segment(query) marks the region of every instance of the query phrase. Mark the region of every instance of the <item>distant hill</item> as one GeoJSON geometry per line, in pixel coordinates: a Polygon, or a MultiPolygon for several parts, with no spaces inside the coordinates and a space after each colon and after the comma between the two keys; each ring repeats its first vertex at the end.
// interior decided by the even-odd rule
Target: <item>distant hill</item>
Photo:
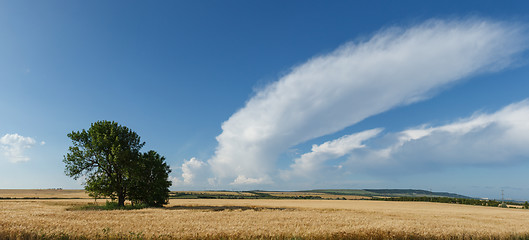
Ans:
{"type": "Polygon", "coordinates": [[[261,190],[245,191],[221,191],[217,190],[213,191],[179,191],[171,192],[170,198],[201,198],[224,199],[337,199],[348,200],[371,199],[392,200],[402,200],[406,198],[420,199],[426,197],[428,201],[433,201],[432,198],[476,199],[470,197],[453,193],[443,192],[433,192],[424,190],[410,189],[315,189],[317,190],[294,191],[265,191],[261,190]]]}
{"type": "Polygon", "coordinates": [[[470,197],[458,194],[445,192],[433,192],[425,190],[409,189],[319,189],[315,190],[302,191],[305,192],[310,192],[331,194],[338,195],[351,195],[371,197],[427,197],[439,197],[460,198],[473,199],[470,197]]]}

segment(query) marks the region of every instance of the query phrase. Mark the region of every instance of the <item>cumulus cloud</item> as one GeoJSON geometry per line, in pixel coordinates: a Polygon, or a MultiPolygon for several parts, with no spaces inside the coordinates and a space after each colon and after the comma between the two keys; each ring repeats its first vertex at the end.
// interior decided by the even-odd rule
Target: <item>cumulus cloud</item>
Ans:
{"type": "Polygon", "coordinates": [[[171,179],[175,185],[197,185],[197,176],[200,176],[199,183],[203,180],[202,178],[208,174],[208,169],[206,163],[197,159],[193,157],[193,158],[184,161],[180,168],[182,173],[181,178],[172,177],[171,179]]]}
{"type": "Polygon", "coordinates": [[[30,148],[36,144],[36,141],[30,137],[25,137],[20,135],[16,134],[5,134],[0,140],[0,149],[2,153],[9,161],[13,163],[24,162],[31,160],[29,157],[25,155],[25,150],[30,148]]]}
{"type": "Polygon", "coordinates": [[[514,62],[516,55],[527,49],[525,29],[516,24],[479,19],[446,21],[434,20],[404,29],[400,28],[392,28],[377,33],[367,41],[347,43],[330,53],[316,57],[294,68],[276,82],[259,91],[238,111],[222,124],[222,132],[217,138],[218,144],[215,154],[208,162],[219,181],[228,181],[235,184],[253,182],[257,179],[268,179],[275,167],[275,159],[289,148],[312,139],[339,131],[368,117],[402,105],[409,104],[430,97],[441,88],[479,73],[501,70],[514,62]]]}
{"type": "Polygon", "coordinates": [[[233,185],[237,185],[242,184],[246,185],[263,184],[269,184],[274,182],[270,179],[266,177],[256,178],[249,178],[243,175],[239,175],[232,183],[229,184],[233,185]]]}
{"type": "Polygon", "coordinates": [[[291,170],[283,171],[281,175],[283,179],[287,180],[293,177],[312,177],[323,169],[325,161],[336,159],[351,153],[356,149],[364,148],[363,142],[376,136],[383,130],[379,128],[380,129],[373,129],[354,134],[344,136],[338,139],[326,142],[320,145],[313,145],[311,152],[303,154],[298,158],[294,160],[294,164],[290,166],[291,170]]]}
{"type": "Polygon", "coordinates": [[[182,174],[183,182],[187,184],[188,184],[192,183],[196,175],[195,172],[200,171],[205,165],[205,163],[196,159],[197,158],[192,158],[188,161],[185,161],[182,166],[182,174]]]}
{"type": "Polygon", "coordinates": [[[509,105],[492,114],[475,114],[470,117],[442,126],[422,126],[395,133],[388,133],[383,141],[388,143],[385,147],[377,148],[368,147],[353,153],[345,165],[349,168],[360,170],[371,169],[378,172],[382,170],[397,171],[403,173],[419,168],[460,165],[483,165],[511,163],[527,159],[529,155],[529,149],[526,145],[529,140],[529,100],[520,102],[509,105]]]}

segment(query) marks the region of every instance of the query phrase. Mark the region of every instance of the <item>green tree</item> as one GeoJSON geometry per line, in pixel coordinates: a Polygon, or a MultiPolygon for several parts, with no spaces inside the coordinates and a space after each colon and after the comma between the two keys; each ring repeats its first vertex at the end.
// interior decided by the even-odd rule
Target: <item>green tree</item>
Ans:
{"type": "Polygon", "coordinates": [[[167,181],[170,170],[164,161],[165,159],[153,151],[143,154],[139,151],[145,144],[136,133],[126,127],[110,121],[99,121],[92,124],[88,130],[74,131],[68,134],[73,143],[63,161],[66,165],[65,174],[76,179],[85,176],[85,190],[92,195],[105,196],[118,200],[118,206],[123,207],[126,199],[136,202],[143,202],[147,204],[159,205],[168,201],[166,197],[163,201],[159,198],[151,202],[145,195],[149,194],[162,195],[167,191],[171,183],[167,181]],[[161,184],[149,188],[138,184],[138,181],[144,181],[152,176],[157,178],[148,183],[161,184]],[[148,176],[144,175],[148,169],[159,171],[148,176]],[[142,192],[139,187],[150,190],[149,192],[142,192]],[[149,158],[150,154],[156,157],[156,161],[149,158]]]}
{"type": "Polygon", "coordinates": [[[137,164],[133,170],[133,178],[131,179],[130,198],[133,203],[143,203],[152,206],[162,206],[163,204],[167,204],[169,196],[169,188],[171,185],[171,181],[168,181],[168,175],[171,171],[169,166],[165,162],[165,158],[154,151],[151,151],[144,153],[140,156],[141,161],[138,161],[137,164]]]}

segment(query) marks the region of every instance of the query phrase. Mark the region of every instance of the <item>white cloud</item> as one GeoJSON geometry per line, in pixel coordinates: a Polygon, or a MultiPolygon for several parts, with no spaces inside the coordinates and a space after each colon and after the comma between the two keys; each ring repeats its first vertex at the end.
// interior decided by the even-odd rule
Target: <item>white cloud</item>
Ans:
{"type": "MultiPolygon", "coordinates": [[[[290,166],[291,169],[280,173],[283,179],[287,180],[294,176],[297,177],[313,177],[324,168],[325,161],[339,158],[348,154],[357,149],[365,147],[363,142],[378,135],[383,129],[371,129],[358,133],[344,136],[334,140],[326,142],[320,145],[313,145],[311,152],[305,154],[294,160],[295,163],[290,166]]],[[[338,168],[342,168],[342,166],[338,166],[338,168]]]]}
{"type": "Polygon", "coordinates": [[[169,176],[168,179],[172,182],[172,186],[178,186],[183,185],[183,184],[182,180],[178,178],[173,176],[169,176]]]}
{"type": "Polygon", "coordinates": [[[236,179],[231,183],[229,184],[234,185],[244,185],[263,184],[269,184],[274,183],[269,179],[264,177],[260,178],[249,178],[243,175],[238,175],[236,179]]]}
{"type": "Polygon", "coordinates": [[[37,142],[33,138],[21,136],[15,133],[16,134],[5,134],[0,140],[0,149],[5,157],[12,163],[23,162],[29,161],[31,159],[25,155],[24,150],[32,147],[37,142]]]}
{"type": "Polygon", "coordinates": [[[477,19],[458,21],[448,21],[434,20],[406,29],[394,28],[377,33],[368,41],[356,43],[347,43],[331,53],[311,59],[259,92],[247,102],[245,106],[234,114],[222,124],[222,133],[217,137],[218,145],[214,156],[208,161],[219,182],[226,181],[244,182],[248,179],[267,179],[273,173],[277,156],[293,146],[315,138],[339,131],[368,117],[402,105],[413,103],[432,96],[439,88],[483,72],[500,70],[510,65],[516,55],[527,48],[527,38],[523,29],[518,24],[477,19]]]}
{"type": "Polygon", "coordinates": [[[180,168],[182,172],[181,178],[172,177],[171,179],[175,185],[197,185],[197,175],[200,179],[199,182],[204,182],[202,181],[207,175],[209,170],[206,163],[197,159],[193,157],[193,158],[184,161],[180,168]]]}
{"type": "Polygon", "coordinates": [[[195,158],[191,158],[189,161],[185,161],[182,166],[182,172],[183,182],[187,184],[192,184],[195,177],[195,172],[199,171],[206,165],[204,162],[200,161],[195,158]]]}
{"type": "Polygon", "coordinates": [[[529,158],[529,149],[526,145],[529,141],[529,100],[512,104],[492,114],[477,114],[450,124],[435,127],[423,126],[406,130],[398,133],[386,135],[386,140],[392,139],[386,147],[376,149],[368,147],[360,151],[354,152],[346,164],[349,169],[381,171],[385,170],[405,173],[411,170],[431,166],[435,167],[457,165],[483,165],[511,163],[529,158]]]}

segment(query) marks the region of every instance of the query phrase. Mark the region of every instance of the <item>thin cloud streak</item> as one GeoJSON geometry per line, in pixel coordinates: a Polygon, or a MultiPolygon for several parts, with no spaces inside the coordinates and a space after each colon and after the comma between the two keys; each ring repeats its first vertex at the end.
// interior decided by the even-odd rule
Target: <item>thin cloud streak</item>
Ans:
{"type": "Polygon", "coordinates": [[[349,170],[377,172],[383,174],[390,172],[394,174],[407,174],[418,169],[422,171],[427,170],[433,166],[437,169],[441,167],[472,165],[483,165],[510,164],[527,159],[529,155],[529,149],[525,146],[529,139],[529,99],[520,102],[511,104],[492,114],[475,114],[468,118],[462,119],[450,124],[435,127],[429,126],[422,126],[395,133],[388,133],[384,140],[389,143],[386,147],[378,148],[367,147],[359,151],[354,152],[343,165],[349,170]]]}
{"type": "Polygon", "coordinates": [[[296,67],[289,73],[259,92],[247,102],[245,106],[234,114],[222,124],[222,133],[217,137],[218,145],[215,154],[208,162],[219,183],[253,183],[270,178],[274,173],[277,156],[293,146],[318,137],[337,132],[366,118],[399,106],[416,102],[431,97],[439,89],[479,73],[501,70],[511,65],[517,55],[527,48],[525,30],[516,24],[478,19],[457,21],[430,20],[422,24],[405,29],[393,28],[378,33],[366,42],[344,44],[332,53],[316,57],[296,67]]]}
{"type": "Polygon", "coordinates": [[[324,168],[325,162],[329,160],[336,159],[349,154],[357,149],[364,148],[363,142],[376,136],[383,130],[379,128],[377,128],[350,135],[346,135],[340,138],[330,141],[328,141],[320,145],[313,145],[311,152],[303,154],[298,158],[294,160],[294,164],[291,165],[289,170],[283,171],[281,174],[282,179],[287,180],[291,179],[293,177],[312,178],[313,177],[324,168]]]}

